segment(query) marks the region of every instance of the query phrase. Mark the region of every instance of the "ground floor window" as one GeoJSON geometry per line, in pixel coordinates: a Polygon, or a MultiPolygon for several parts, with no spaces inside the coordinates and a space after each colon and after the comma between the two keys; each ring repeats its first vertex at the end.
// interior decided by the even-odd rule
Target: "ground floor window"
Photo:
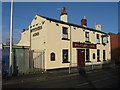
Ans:
{"type": "Polygon", "coordinates": [[[52,52],[50,55],[51,57],[51,61],[55,61],[55,53],[52,52]]]}
{"type": "Polygon", "coordinates": [[[106,57],[106,53],[104,49],[103,51],[103,59],[104,61],[106,57]]]}
{"type": "Polygon", "coordinates": [[[89,49],[86,49],[86,62],[90,62],[90,58],[89,51],[90,53],[89,49]]]}
{"type": "Polygon", "coordinates": [[[100,50],[97,50],[97,62],[100,62],[100,50]]]}
{"type": "Polygon", "coordinates": [[[93,59],[95,59],[95,53],[93,53],[93,59]]]}
{"type": "Polygon", "coordinates": [[[68,49],[64,49],[62,52],[63,58],[63,63],[68,63],[68,49]]]}

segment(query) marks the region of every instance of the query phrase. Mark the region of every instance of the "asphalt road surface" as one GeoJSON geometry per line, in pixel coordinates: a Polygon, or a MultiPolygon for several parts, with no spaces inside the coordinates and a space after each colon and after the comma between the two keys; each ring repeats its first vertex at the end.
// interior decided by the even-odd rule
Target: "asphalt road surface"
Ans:
{"type": "Polygon", "coordinates": [[[25,79],[12,80],[8,80],[4,82],[4,81],[3,79],[3,84],[2,88],[4,89],[5,88],[119,88],[120,84],[120,80],[119,75],[120,77],[118,70],[114,69],[104,69],[106,70],[102,70],[91,72],[89,72],[84,75],[78,74],[80,73],[75,73],[73,74],[55,77],[56,76],[52,77],[45,77],[45,79],[41,79],[41,77],[37,77],[25,79]]]}

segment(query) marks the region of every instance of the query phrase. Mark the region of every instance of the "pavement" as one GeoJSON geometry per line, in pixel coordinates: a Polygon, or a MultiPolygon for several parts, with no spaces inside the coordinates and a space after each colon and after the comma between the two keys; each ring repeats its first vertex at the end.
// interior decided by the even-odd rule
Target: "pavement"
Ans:
{"type": "MultiPolygon", "coordinates": [[[[43,82],[47,81],[49,84],[50,85],[52,86],[49,87],[53,86],[49,83],[49,81],[55,82],[54,81],[58,82],[55,80],[60,80],[58,81],[63,80],[65,82],[64,80],[67,78],[69,79],[67,82],[70,80],[69,84],[71,82],[70,78],[75,78],[80,76],[80,80],[86,81],[82,79],[84,78],[87,79],[87,82],[81,83],[76,86],[79,87],[86,85],[91,84],[90,78],[93,78],[93,81],[95,77],[96,78],[94,75],[96,74],[97,76],[97,78],[100,77],[103,77],[99,80],[99,79],[96,79],[95,81],[92,82],[95,83],[99,81],[104,81],[105,80],[109,78],[105,76],[108,75],[106,76],[110,76],[110,78],[114,78],[112,80],[115,78],[116,80],[120,80],[119,79],[118,77],[114,77],[114,72],[116,73],[115,75],[120,75],[120,71],[119,67],[106,66],[105,68],[104,66],[104,69],[95,70],[91,71],[87,71],[85,75],[83,74],[85,73],[74,73],[74,72],[70,74],[69,73],[68,69],[61,70],[57,70],[49,71],[42,73],[31,74],[25,75],[16,76],[3,78],[2,82],[3,86],[3,88],[12,87],[16,86],[17,87],[26,87],[27,84],[31,82],[30,86],[31,85],[32,88],[32,84],[34,86],[32,82],[37,85],[38,83],[36,82],[43,82]],[[21,86],[17,86],[22,83],[23,85],[21,86]],[[101,73],[105,72],[104,73],[104,74],[101,73]],[[106,72],[107,70],[107,74],[106,72]],[[113,73],[111,73],[112,71],[113,73]],[[105,74],[107,75],[104,75],[105,74]],[[103,78],[104,77],[106,78],[103,78]]],[[[76,83],[76,80],[73,79],[72,81],[76,83]]],[[[42,86],[48,85],[47,86],[49,85],[48,84],[46,84],[42,86]]],[[[40,87],[38,86],[40,85],[36,86],[36,87],[40,87]]]]}

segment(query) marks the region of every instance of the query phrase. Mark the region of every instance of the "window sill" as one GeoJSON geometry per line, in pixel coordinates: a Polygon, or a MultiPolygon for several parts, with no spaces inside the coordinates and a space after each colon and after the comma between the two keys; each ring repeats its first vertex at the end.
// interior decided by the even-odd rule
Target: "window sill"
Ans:
{"type": "Polygon", "coordinates": [[[86,61],[86,63],[90,63],[92,61],[86,61]]]}
{"type": "Polygon", "coordinates": [[[52,60],[50,61],[54,61],[56,60],[52,60]]]}
{"type": "Polygon", "coordinates": [[[62,40],[71,40],[67,38],[66,38],[62,38],[62,40]]]}

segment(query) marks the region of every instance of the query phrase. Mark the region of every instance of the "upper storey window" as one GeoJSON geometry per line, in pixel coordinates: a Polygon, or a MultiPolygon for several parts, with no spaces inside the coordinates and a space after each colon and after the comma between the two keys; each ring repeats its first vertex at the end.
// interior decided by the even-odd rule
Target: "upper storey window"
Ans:
{"type": "Polygon", "coordinates": [[[97,39],[97,44],[100,44],[100,38],[99,34],[96,35],[97,39]]]}
{"type": "Polygon", "coordinates": [[[89,32],[85,32],[85,41],[88,42],[89,42],[89,32]]]}
{"type": "Polygon", "coordinates": [[[68,28],[64,27],[62,29],[62,39],[64,40],[68,40],[68,28]]]}
{"type": "Polygon", "coordinates": [[[102,35],[102,44],[105,45],[108,43],[108,37],[106,35],[102,35]]]}

